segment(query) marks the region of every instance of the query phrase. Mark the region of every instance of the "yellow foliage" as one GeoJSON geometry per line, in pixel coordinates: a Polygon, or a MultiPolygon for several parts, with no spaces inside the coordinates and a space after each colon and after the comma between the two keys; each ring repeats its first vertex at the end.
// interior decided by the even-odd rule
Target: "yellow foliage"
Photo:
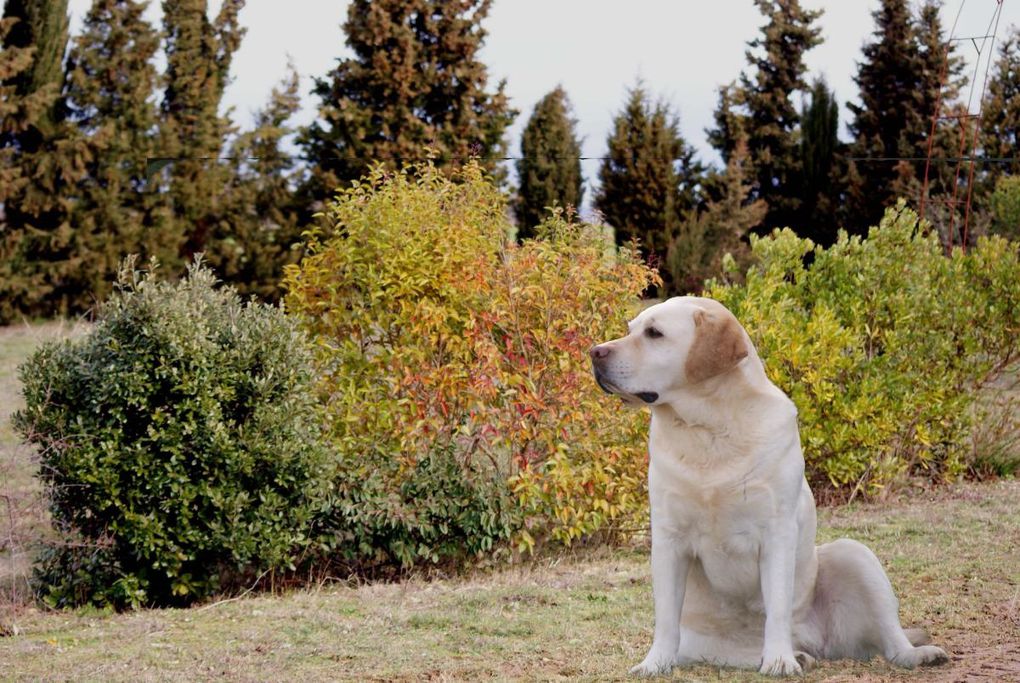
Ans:
{"type": "Polygon", "coordinates": [[[1020,273],[1016,245],[999,238],[985,239],[967,253],[957,251],[947,257],[936,238],[903,203],[888,211],[880,226],[872,229],[866,240],[842,234],[834,247],[821,249],[787,229],[751,242],[756,261],[742,285],[713,283],[707,293],[730,307],[752,335],[772,380],[789,394],[798,406],[802,440],[809,474],[817,484],[826,483],[849,494],[877,492],[904,475],[921,475],[933,480],[950,480],[965,472],[975,455],[970,450],[978,391],[1018,358],[1017,334],[1020,329],[1020,273]],[[814,258],[809,268],[804,261],[809,254],[814,258]]]}
{"type": "Polygon", "coordinates": [[[631,526],[647,513],[642,489],[645,476],[644,417],[604,399],[591,377],[587,351],[594,344],[620,333],[641,292],[657,278],[632,248],[617,250],[600,228],[578,223],[557,212],[538,229],[538,237],[519,245],[511,239],[504,198],[473,163],[451,180],[426,164],[393,175],[377,169],[362,183],[339,194],[325,214],[326,231],[310,235],[309,256],[286,272],[287,311],[299,315],[318,342],[318,356],[324,375],[320,386],[334,443],[347,462],[378,452],[410,469],[421,455],[440,447],[453,448],[460,458],[490,467],[512,488],[523,513],[516,546],[525,550],[547,536],[565,542],[612,527],[631,526]]]}

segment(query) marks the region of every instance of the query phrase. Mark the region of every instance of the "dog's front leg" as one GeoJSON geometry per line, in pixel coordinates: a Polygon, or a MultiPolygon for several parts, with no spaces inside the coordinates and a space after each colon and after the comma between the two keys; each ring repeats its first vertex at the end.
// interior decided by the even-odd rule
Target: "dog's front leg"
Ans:
{"type": "Polygon", "coordinates": [[[687,553],[678,548],[675,539],[670,538],[668,534],[657,532],[653,522],[651,559],[652,581],[655,622],[653,644],[643,661],[631,669],[631,673],[646,676],[668,673],[675,663],[680,643],[680,622],[690,561],[687,553]]]}
{"type": "Polygon", "coordinates": [[[760,577],[765,613],[764,641],[760,673],[771,675],[782,675],[801,674],[803,670],[794,655],[792,643],[792,617],[794,590],[796,539],[796,522],[787,522],[772,531],[768,542],[762,546],[760,558],[760,577]]]}

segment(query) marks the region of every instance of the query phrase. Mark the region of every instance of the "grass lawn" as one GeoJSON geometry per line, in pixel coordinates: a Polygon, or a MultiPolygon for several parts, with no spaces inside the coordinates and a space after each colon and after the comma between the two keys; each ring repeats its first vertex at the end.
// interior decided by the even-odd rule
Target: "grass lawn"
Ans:
{"type": "MultiPolygon", "coordinates": [[[[584,551],[465,577],[436,580],[412,578],[396,584],[330,584],[274,596],[249,596],[184,610],[148,610],[117,615],[88,611],[53,613],[0,599],[0,680],[182,680],[322,681],[333,680],[608,680],[624,678],[628,668],[641,659],[650,642],[653,620],[646,546],[639,543],[632,548],[584,551]]],[[[820,542],[846,535],[868,543],[884,562],[899,596],[904,624],[925,626],[953,659],[949,666],[915,672],[895,670],[879,660],[870,663],[826,662],[804,678],[809,681],[906,680],[927,681],[1020,681],[1020,481],[1005,481],[988,484],[965,484],[931,494],[915,494],[894,502],[820,510],[820,542]]],[[[40,338],[67,333],[67,327],[49,326],[0,330],[0,466],[4,466],[0,494],[22,501],[23,511],[14,515],[0,511],[0,537],[27,538],[46,520],[37,503],[29,453],[11,434],[7,420],[18,400],[13,369],[40,338]]],[[[759,675],[702,667],[673,671],[675,680],[764,681],[759,675]]],[[[20,544],[8,542],[0,550],[7,594],[28,568],[20,544]]]]}
{"type": "Polygon", "coordinates": [[[81,324],[55,321],[41,324],[18,324],[0,328],[0,611],[23,602],[27,591],[26,580],[30,573],[31,563],[28,547],[33,539],[45,537],[50,531],[48,517],[41,495],[41,487],[33,475],[35,468],[32,449],[20,443],[10,424],[11,415],[23,405],[16,369],[41,342],[80,333],[84,328],[81,324]]]}

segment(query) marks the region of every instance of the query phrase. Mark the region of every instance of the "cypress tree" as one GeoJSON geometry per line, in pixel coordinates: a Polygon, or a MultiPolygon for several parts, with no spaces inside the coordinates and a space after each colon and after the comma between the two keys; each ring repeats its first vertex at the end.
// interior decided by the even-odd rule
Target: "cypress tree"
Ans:
{"type": "Polygon", "coordinates": [[[230,166],[220,160],[225,140],[230,130],[230,121],[218,113],[228,78],[232,57],[245,33],[237,21],[245,0],[225,0],[215,20],[210,22],[207,13],[207,0],[163,0],[166,56],[167,60],[161,127],[161,156],[170,159],[168,192],[173,214],[184,228],[182,256],[186,258],[207,248],[207,243],[224,208],[224,188],[229,185],[230,166]]]}
{"type": "Polygon", "coordinates": [[[678,116],[665,103],[651,104],[641,84],[629,91],[628,100],[622,112],[615,118],[613,130],[608,139],[608,152],[600,167],[600,188],[594,204],[614,230],[618,244],[637,238],[644,254],[660,264],[665,257],[669,240],[676,228],[680,215],[697,205],[704,167],[695,160],[693,150],[680,135],[678,116]]]}
{"type": "Polygon", "coordinates": [[[985,164],[982,170],[982,190],[984,195],[991,192],[999,178],[1005,175],[1020,175],[1020,121],[1020,28],[1013,27],[1000,46],[999,55],[989,80],[982,110],[982,127],[980,141],[983,157],[994,159],[1012,159],[1008,162],[993,162],[985,164]]]}
{"type": "Polygon", "coordinates": [[[7,220],[3,205],[16,195],[26,181],[19,142],[22,137],[55,101],[56,93],[52,87],[25,93],[20,92],[18,84],[24,81],[33,64],[34,48],[9,41],[9,36],[13,28],[25,20],[14,16],[4,16],[0,21],[0,44],[3,48],[0,52],[0,228],[7,239],[12,236],[13,228],[7,220]]]}
{"type": "Polygon", "coordinates": [[[3,265],[0,271],[0,315],[7,319],[17,314],[39,316],[72,310],[69,301],[78,296],[68,278],[77,268],[75,237],[69,216],[71,202],[68,188],[79,179],[83,162],[80,141],[64,121],[65,107],[60,94],[63,82],[62,66],[68,38],[67,0],[10,0],[5,4],[3,53],[11,55],[9,74],[1,83],[6,107],[15,110],[0,126],[0,149],[6,166],[18,168],[3,175],[17,174],[21,180],[0,190],[3,195],[3,265]]]}
{"type": "Polygon", "coordinates": [[[841,145],[838,139],[838,124],[839,108],[835,96],[823,79],[817,79],[812,87],[810,103],[805,105],[801,119],[800,151],[802,168],[801,194],[804,202],[801,212],[801,219],[797,226],[797,233],[820,244],[829,245],[835,241],[837,233],[836,209],[839,205],[839,190],[836,180],[841,145]]]}
{"type": "MultiPolygon", "coordinates": [[[[848,107],[853,115],[849,128],[855,139],[851,149],[852,156],[882,158],[914,155],[919,151],[911,144],[921,129],[922,117],[910,101],[920,87],[919,66],[907,0],[881,0],[881,5],[873,14],[876,23],[875,40],[863,48],[864,61],[859,64],[855,81],[860,89],[860,104],[849,103],[848,107]]],[[[896,198],[889,192],[896,179],[896,171],[891,163],[875,161],[860,169],[864,186],[860,193],[867,205],[856,208],[861,211],[860,228],[872,224],[880,217],[886,205],[896,198]]],[[[851,165],[856,170],[862,162],[852,161],[851,165]]]]}
{"type": "Polygon", "coordinates": [[[53,102],[55,94],[52,89],[32,92],[26,95],[19,94],[17,84],[31,68],[34,49],[30,46],[20,46],[8,40],[14,26],[23,21],[22,17],[6,16],[0,20],[0,43],[4,46],[0,53],[0,148],[0,324],[9,322],[23,309],[35,283],[28,278],[23,228],[10,223],[6,208],[9,202],[19,196],[29,181],[22,155],[16,145],[17,141],[53,102]]]}
{"type": "Polygon", "coordinates": [[[59,117],[57,96],[63,81],[64,56],[68,40],[68,0],[6,0],[3,18],[19,20],[10,23],[3,41],[4,50],[33,48],[31,65],[14,76],[10,82],[19,96],[24,97],[36,93],[49,91],[54,97],[51,108],[39,112],[33,123],[34,132],[25,131],[22,145],[27,147],[34,143],[42,142],[37,138],[50,134],[59,117]]]}
{"type": "Polygon", "coordinates": [[[521,158],[516,162],[519,187],[515,209],[518,225],[518,237],[522,239],[534,235],[534,227],[540,223],[547,214],[547,206],[579,207],[584,189],[580,160],[581,148],[575,132],[576,121],[570,117],[570,103],[563,88],[558,86],[538,102],[523,132],[521,143],[521,158]]]}
{"type": "Polygon", "coordinates": [[[728,163],[739,140],[743,137],[746,145],[746,125],[745,116],[739,111],[743,106],[743,93],[736,83],[732,82],[726,85],[719,87],[717,105],[713,115],[716,126],[712,129],[705,129],[709,145],[716,149],[722,158],[724,163],[728,163]]]}
{"type": "Polygon", "coordinates": [[[234,284],[243,295],[255,295],[265,300],[276,301],[280,295],[278,284],[282,276],[283,266],[296,260],[300,253],[291,247],[301,239],[300,211],[295,202],[294,188],[297,174],[293,158],[283,147],[284,140],[295,131],[289,121],[300,107],[299,76],[291,64],[289,75],[272,91],[267,105],[256,114],[254,129],[238,135],[230,147],[230,157],[233,168],[227,202],[227,213],[212,236],[209,262],[224,281],[234,284]]]}
{"type": "Polygon", "coordinates": [[[81,298],[75,308],[86,308],[94,298],[103,299],[110,289],[121,259],[132,253],[173,261],[179,249],[179,238],[162,230],[159,193],[148,192],[145,174],[146,159],[157,154],[153,134],[158,122],[158,110],[153,101],[158,77],[152,61],[159,45],[159,34],[143,17],[145,3],[134,0],[94,0],[69,56],[66,95],[70,120],[83,138],[86,163],[84,176],[73,190],[75,199],[72,216],[81,265],[73,277],[81,298]]]}
{"type": "MultiPolygon", "coordinates": [[[[821,42],[820,29],[814,25],[822,12],[804,10],[797,0],[756,0],[756,5],[767,20],[759,37],[750,42],[746,57],[754,75],[741,74],[739,100],[742,104],[746,120],[742,128],[747,133],[750,158],[755,172],[753,198],[765,200],[768,205],[767,226],[799,225],[802,200],[800,189],[801,157],[797,137],[799,114],[791,98],[795,91],[806,90],[804,54],[821,42]]],[[[727,160],[734,143],[733,131],[720,130],[712,139],[716,141],[720,152],[727,160]]]]}
{"type": "MultiPolygon", "coordinates": [[[[850,180],[847,228],[859,233],[877,222],[886,208],[900,196],[917,196],[924,162],[899,162],[884,160],[898,157],[917,158],[926,156],[935,100],[941,87],[945,47],[936,5],[926,3],[917,19],[912,17],[906,0],[884,0],[873,14],[876,24],[875,41],[865,46],[855,79],[860,89],[860,104],[848,103],[853,117],[850,128],[854,138],[850,152],[852,157],[874,159],[868,162],[851,160],[848,171],[850,180]]],[[[946,79],[949,85],[942,93],[942,113],[951,110],[962,64],[951,51],[946,79]]],[[[951,147],[940,129],[933,157],[956,156],[960,149],[951,147]]]]}
{"type": "Polygon", "coordinates": [[[749,251],[745,241],[748,233],[760,225],[767,212],[765,200],[749,198],[752,192],[750,159],[746,135],[738,133],[731,150],[725,172],[709,181],[716,193],[703,206],[689,210],[683,217],[669,243],[665,262],[670,292],[674,294],[699,293],[707,279],[723,275],[724,259],[728,253],[741,267],[746,265],[749,251]]]}
{"type": "MultiPolygon", "coordinates": [[[[959,94],[967,79],[962,76],[964,62],[956,53],[956,43],[947,45],[940,17],[940,3],[936,0],[927,0],[920,8],[915,23],[915,31],[920,69],[919,85],[916,101],[921,124],[917,137],[918,150],[912,156],[923,157],[927,156],[927,142],[932,133],[932,120],[937,106],[942,115],[954,112],[966,113],[965,105],[959,102],[959,94]]],[[[935,136],[932,146],[933,161],[929,173],[929,195],[951,192],[953,184],[957,183],[955,172],[958,163],[941,160],[960,156],[960,123],[948,120],[939,120],[934,130],[935,136]]],[[[969,155],[975,122],[967,119],[965,125],[968,132],[966,136],[967,145],[962,154],[969,155]]],[[[911,175],[924,180],[924,162],[913,162],[911,175]]],[[[963,185],[968,179],[962,173],[959,179],[961,193],[966,191],[963,185]]],[[[907,196],[917,196],[918,187],[911,192],[909,187],[907,196]]]]}
{"type": "Polygon", "coordinates": [[[437,157],[437,163],[458,162],[477,155],[489,172],[498,176],[497,158],[505,154],[504,132],[515,116],[504,93],[505,83],[500,83],[494,92],[487,92],[488,73],[478,54],[486,34],[481,25],[490,8],[492,0],[352,0],[344,28],[353,57],[341,59],[327,77],[316,81],[314,92],[320,99],[319,117],[302,135],[300,141],[312,175],[303,193],[311,200],[321,201],[336,188],[363,175],[376,160],[393,167],[424,157],[429,146],[437,157]]]}

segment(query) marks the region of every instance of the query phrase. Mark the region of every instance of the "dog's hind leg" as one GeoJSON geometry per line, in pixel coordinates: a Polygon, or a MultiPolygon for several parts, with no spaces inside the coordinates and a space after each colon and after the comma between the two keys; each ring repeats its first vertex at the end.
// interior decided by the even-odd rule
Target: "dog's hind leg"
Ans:
{"type": "Polygon", "coordinates": [[[898,602],[891,585],[877,557],[864,545],[848,539],[842,539],[818,547],[818,571],[813,609],[815,619],[823,628],[823,657],[831,659],[849,657],[866,660],[879,653],[896,666],[911,668],[948,662],[948,657],[942,649],[931,645],[914,645],[921,642],[921,633],[904,631],[899,622],[898,602]]]}

